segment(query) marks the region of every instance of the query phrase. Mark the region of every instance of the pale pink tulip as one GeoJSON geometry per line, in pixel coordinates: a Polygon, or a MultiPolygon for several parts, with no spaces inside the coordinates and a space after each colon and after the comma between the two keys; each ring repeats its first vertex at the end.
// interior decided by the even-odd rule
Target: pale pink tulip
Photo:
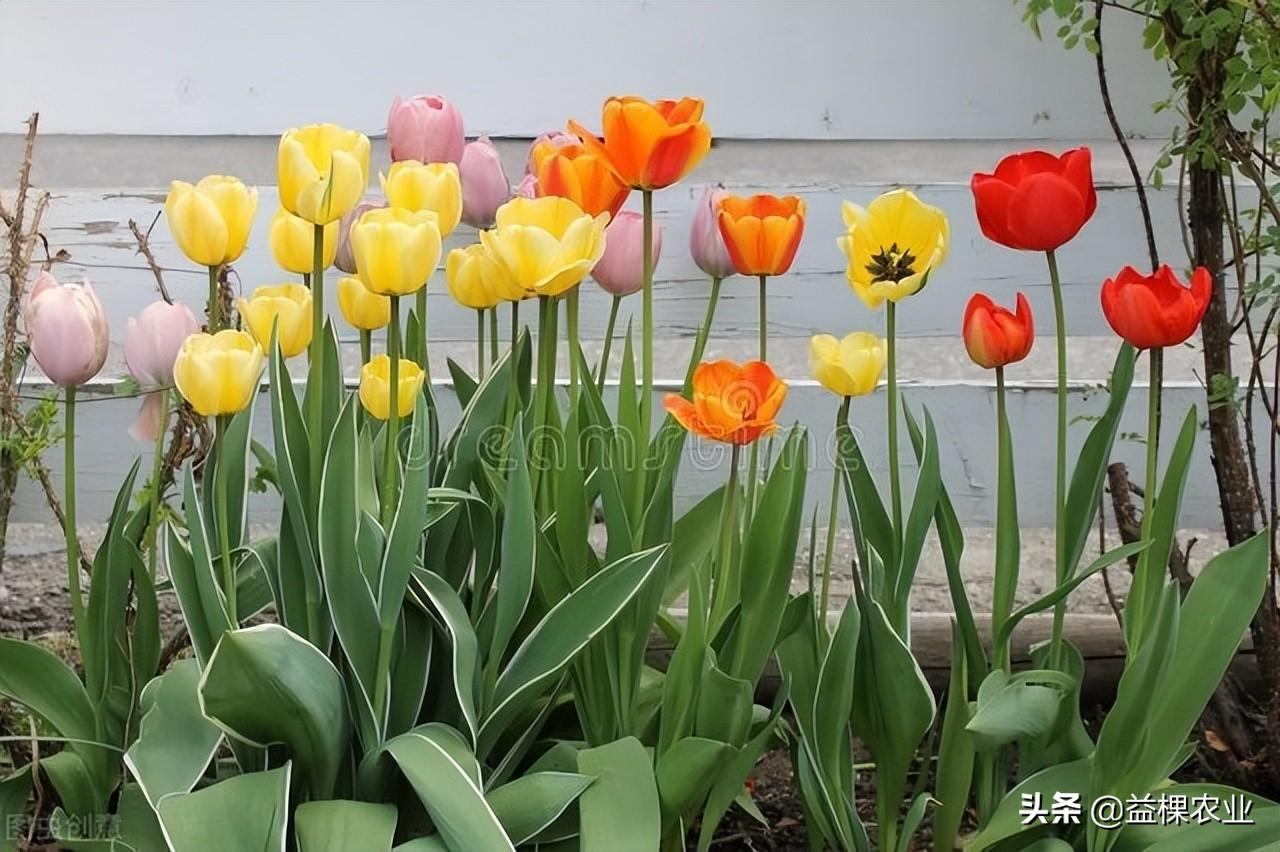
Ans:
{"type": "Polygon", "coordinates": [[[60,284],[47,270],[38,276],[29,294],[24,314],[24,319],[32,354],[48,378],[60,386],[69,388],[84,384],[99,372],[105,361],[109,343],[109,333],[106,315],[93,287],[87,279],[79,283],[60,284]]]}
{"type": "Polygon", "coordinates": [[[459,164],[465,144],[463,121],[460,112],[441,95],[424,95],[408,99],[396,97],[389,112],[387,129],[391,159],[395,161],[416,160],[424,163],[445,162],[459,164]]]}
{"type": "Polygon", "coordinates": [[[537,180],[535,176],[531,174],[526,174],[515,188],[514,193],[515,197],[530,198],[535,198],[537,194],[537,180]]]}
{"type": "MultiPolygon", "coordinates": [[[[643,215],[630,211],[621,211],[608,226],[605,233],[606,244],[604,254],[592,270],[592,276],[603,289],[615,296],[622,297],[638,291],[643,287],[643,215]]],[[[652,238],[653,263],[656,268],[660,254],[662,233],[660,226],[655,221],[652,238]]]]}
{"type": "Polygon", "coordinates": [[[164,395],[173,381],[173,367],[176,357],[187,337],[199,331],[200,325],[192,312],[185,304],[160,301],[148,305],[137,317],[128,318],[124,343],[124,356],[127,369],[142,389],[153,391],[145,395],[136,419],[129,432],[133,439],[144,442],[153,442],[164,427],[165,412],[164,395]]]}
{"type": "Polygon", "coordinates": [[[497,150],[488,137],[482,136],[464,146],[460,167],[463,202],[462,221],[476,228],[488,228],[493,226],[497,209],[511,197],[511,189],[497,150]]]}
{"type": "Polygon", "coordinates": [[[353,224],[367,211],[384,207],[385,203],[378,201],[362,201],[340,219],[338,234],[338,244],[334,264],[339,269],[349,275],[355,275],[357,271],[355,259],[350,238],[350,230],[353,224]]]}
{"type": "Polygon", "coordinates": [[[721,199],[729,194],[722,189],[708,186],[696,206],[690,233],[690,251],[695,264],[710,277],[723,279],[737,273],[719,229],[717,208],[721,199]]]}

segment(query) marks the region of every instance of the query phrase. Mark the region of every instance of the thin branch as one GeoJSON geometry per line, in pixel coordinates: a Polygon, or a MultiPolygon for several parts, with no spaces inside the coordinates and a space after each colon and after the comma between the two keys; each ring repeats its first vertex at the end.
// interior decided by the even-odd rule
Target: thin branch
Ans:
{"type": "Polygon", "coordinates": [[[168,304],[173,304],[173,300],[170,295],[163,279],[162,269],[156,260],[149,244],[149,238],[152,231],[161,214],[159,211],[144,234],[135,220],[129,218],[128,223],[138,245],[138,253],[143,255],[156,281],[161,296],[168,304]]]}

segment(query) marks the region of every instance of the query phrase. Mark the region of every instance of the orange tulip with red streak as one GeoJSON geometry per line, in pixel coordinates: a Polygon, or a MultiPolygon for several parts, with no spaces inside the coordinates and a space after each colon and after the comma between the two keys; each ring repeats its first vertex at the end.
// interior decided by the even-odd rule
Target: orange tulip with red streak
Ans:
{"type": "Polygon", "coordinates": [[[593,217],[605,211],[613,218],[621,208],[629,193],[629,187],[621,183],[604,160],[579,143],[568,142],[560,144],[545,138],[535,143],[530,152],[530,167],[536,179],[537,196],[556,196],[568,198],[593,217]]]}
{"type": "Polygon", "coordinates": [[[702,99],[687,97],[678,100],[661,100],[650,102],[638,96],[610,97],[605,103],[602,116],[603,139],[598,138],[576,121],[569,121],[569,130],[580,137],[586,149],[606,163],[621,183],[633,189],[652,190],[665,188],[679,181],[695,167],[709,151],[711,140],[710,128],[702,119],[704,105],[702,99]]]}
{"type": "Polygon", "coordinates": [[[1018,292],[1016,298],[1016,311],[1011,311],[996,303],[983,293],[974,293],[966,307],[962,329],[963,338],[969,356],[978,366],[988,369],[998,368],[1023,360],[1030,352],[1034,339],[1034,323],[1031,308],[1024,294],[1018,292]]]}
{"type": "Polygon", "coordinates": [[[803,235],[806,211],[805,202],[796,196],[753,195],[749,197],[728,196],[721,200],[717,216],[719,228],[736,270],[743,275],[757,276],[761,275],[776,276],[785,274],[792,265],[803,235]]]}
{"type": "Polygon", "coordinates": [[[693,396],[692,402],[676,394],[667,395],[664,403],[666,410],[690,433],[713,440],[738,445],[746,445],[777,430],[776,417],[787,395],[788,385],[777,377],[767,363],[760,361],[749,361],[742,364],[727,360],[700,363],[694,373],[692,382],[693,396]]]}

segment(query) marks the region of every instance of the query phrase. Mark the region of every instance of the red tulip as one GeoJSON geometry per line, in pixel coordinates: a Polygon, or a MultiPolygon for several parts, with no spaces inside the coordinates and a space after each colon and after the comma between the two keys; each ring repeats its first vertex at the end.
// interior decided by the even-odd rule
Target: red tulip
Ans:
{"type": "Polygon", "coordinates": [[[1021,292],[1016,295],[1016,313],[997,304],[983,293],[975,293],[970,299],[965,310],[962,333],[968,354],[977,365],[989,369],[1001,367],[1023,360],[1030,352],[1034,339],[1034,320],[1028,301],[1021,292]]]}
{"type": "Polygon", "coordinates": [[[1041,151],[1028,151],[1007,156],[1000,161],[993,174],[976,173],[970,181],[982,234],[991,240],[1012,249],[1042,251],[1055,250],[1073,238],[1094,213],[1098,202],[1092,178],[1090,148],[1080,147],[1057,156],[1041,151]]]}
{"type": "Polygon", "coordinates": [[[1144,275],[1128,265],[1116,276],[1104,282],[1101,289],[1101,304],[1103,312],[1114,331],[1137,349],[1148,349],[1182,344],[1194,334],[1207,308],[1213,288],[1212,278],[1207,268],[1199,267],[1193,273],[1189,288],[1183,285],[1169,265],[1162,265],[1153,275],[1144,275]]]}

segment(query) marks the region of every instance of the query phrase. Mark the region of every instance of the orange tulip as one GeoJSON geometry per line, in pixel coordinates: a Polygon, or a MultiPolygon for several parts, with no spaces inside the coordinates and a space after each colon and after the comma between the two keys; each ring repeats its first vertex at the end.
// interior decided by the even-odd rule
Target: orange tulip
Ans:
{"type": "MultiPolygon", "coordinates": [[[[561,142],[545,137],[535,142],[530,151],[529,160],[531,172],[536,179],[536,192],[538,196],[558,196],[568,198],[593,217],[605,211],[614,219],[629,194],[630,189],[619,181],[604,160],[589,151],[577,141],[561,142]]],[[[572,138],[564,135],[561,140],[572,138]]]]}
{"type": "Polygon", "coordinates": [[[689,432],[713,440],[745,446],[777,430],[776,416],[787,394],[788,386],[776,376],[768,364],[762,361],[749,361],[740,365],[728,359],[701,363],[693,374],[693,401],[676,394],[668,394],[664,403],[666,410],[689,432]]]}
{"type": "Polygon", "coordinates": [[[721,200],[717,215],[719,228],[734,265],[740,274],[754,276],[775,276],[785,274],[792,264],[803,234],[806,211],[806,202],[795,196],[754,195],[746,198],[730,195],[721,200]]]}
{"type": "Polygon", "coordinates": [[[1034,340],[1034,320],[1028,300],[1020,291],[1016,296],[1016,312],[999,305],[983,293],[975,293],[967,303],[962,326],[962,335],[969,356],[978,366],[988,369],[998,368],[1023,360],[1029,353],[1034,340]]]}
{"type": "Polygon", "coordinates": [[[633,189],[651,190],[664,188],[677,182],[690,172],[710,150],[711,136],[709,126],[701,120],[704,106],[702,99],[686,97],[678,101],[662,100],[650,102],[638,96],[610,97],[605,103],[602,117],[603,139],[599,139],[575,121],[569,121],[569,130],[580,137],[586,150],[605,163],[621,183],[633,189]]]}

